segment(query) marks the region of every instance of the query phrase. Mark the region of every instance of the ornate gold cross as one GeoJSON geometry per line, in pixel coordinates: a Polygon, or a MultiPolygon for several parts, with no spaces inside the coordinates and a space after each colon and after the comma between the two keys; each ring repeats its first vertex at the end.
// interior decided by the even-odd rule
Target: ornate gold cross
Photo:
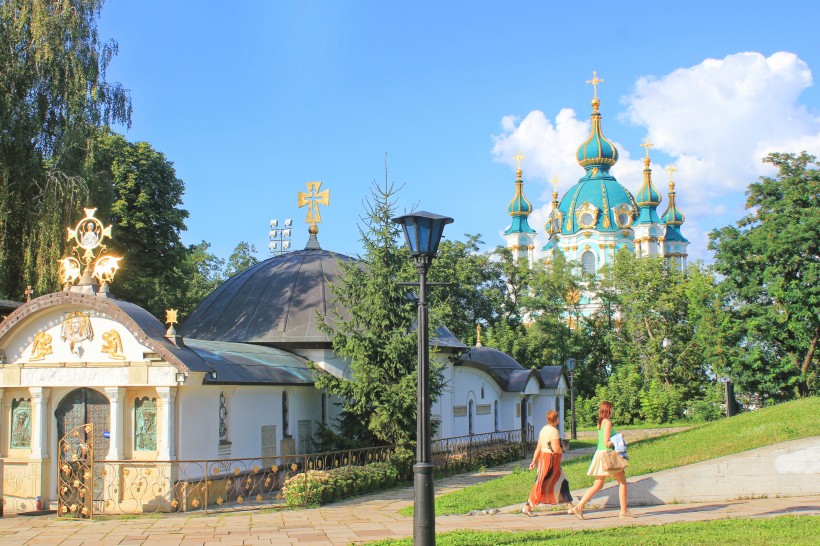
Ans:
{"type": "Polygon", "coordinates": [[[298,192],[298,202],[297,207],[300,208],[307,205],[308,207],[306,218],[306,223],[311,224],[310,233],[314,234],[318,232],[316,224],[321,222],[321,218],[319,205],[329,206],[329,188],[319,192],[322,183],[320,180],[315,182],[306,182],[308,192],[298,192]]]}
{"type": "Polygon", "coordinates": [[[646,150],[646,156],[648,159],[649,155],[649,148],[655,146],[654,144],[650,143],[648,137],[646,137],[644,143],[640,144],[640,146],[645,148],[646,150]]]}
{"type": "Polygon", "coordinates": [[[554,176],[553,179],[552,179],[554,192],[557,192],[557,187],[559,180],[557,176],[554,176]]]}
{"type": "Polygon", "coordinates": [[[24,295],[26,298],[26,302],[29,302],[30,300],[31,295],[34,293],[30,285],[27,285],[25,291],[24,290],[24,295]]]}
{"type": "Polygon", "coordinates": [[[596,71],[593,71],[593,77],[591,80],[587,80],[586,83],[588,84],[592,84],[593,86],[594,94],[594,98],[598,99],[597,98],[597,84],[599,83],[603,83],[604,81],[603,79],[597,78],[596,71]]]}
{"type": "Polygon", "coordinates": [[[670,182],[673,182],[673,173],[677,171],[678,169],[673,166],[675,165],[671,165],[664,170],[670,173],[670,182]]]}
{"type": "Polygon", "coordinates": [[[520,170],[521,168],[521,161],[527,157],[521,155],[519,150],[516,156],[513,157],[514,160],[516,160],[518,165],[517,169],[520,170]]]}

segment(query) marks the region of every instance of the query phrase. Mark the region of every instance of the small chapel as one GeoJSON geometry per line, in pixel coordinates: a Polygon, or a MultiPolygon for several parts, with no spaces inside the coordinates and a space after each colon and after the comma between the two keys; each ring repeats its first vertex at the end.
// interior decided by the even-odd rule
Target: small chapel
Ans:
{"type": "MultiPolygon", "coordinates": [[[[0,324],[0,450],[3,504],[7,511],[24,511],[51,507],[86,517],[89,510],[106,513],[194,509],[228,500],[244,502],[241,492],[218,498],[194,491],[187,477],[199,467],[211,484],[222,468],[222,488],[239,487],[224,475],[238,459],[259,460],[246,470],[248,488],[262,464],[278,472],[277,457],[311,453],[318,423],[333,425],[339,401],[317,389],[307,360],[317,363],[321,371],[350,379],[346,361],[334,354],[330,340],[318,326],[322,316],[333,316],[334,303],[330,286],[341,278],[340,264],[355,259],[320,247],[317,215],[308,214],[310,236],[306,248],[272,257],[230,277],[198,306],[177,331],[176,311],[169,310],[164,324],[141,307],[116,298],[116,272],[129,258],[109,255],[105,242],[116,235],[88,208],[84,216],[67,234],[73,251],[59,263],[62,290],[32,299],[12,310],[0,324]],[[99,461],[67,482],[79,459],[99,461]],[[74,501],[63,498],[70,489],[74,501]]],[[[438,439],[512,430],[529,431],[552,408],[563,416],[567,382],[560,366],[532,370],[498,350],[481,346],[467,347],[444,326],[431,338],[431,354],[442,366],[447,388],[430,410],[438,429],[438,439]]],[[[314,208],[328,204],[329,190],[320,191],[321,182],[310,182],[307,192],[299,192],[299,203],[314,208]]]]}
{"type": "Polygon", "coordinates": [[[672,165],[666,170],[670,173],[667,209],[662,214],[657,213],[663,198],[653,185],[649,153],[652,144],[647,140],[641,145],[646,151],[642,183],[635,196],[609,172],[618,160],[618,151],[614,144],[604,136],[601,122],[600,101],[597,96],[597,84],[603,82],[593,71],[593,79],[586,82],[593,85],[591,124],[589,136],[577,149],[576,160],[585,171],[581,178],[559,198],[557,177],[553,179],[552,201],[545,227],[549,242],[538,251],[535,242],[537,232],[527,222],[533,210],[532,204],[524,195],[520,153],[516,158],[519,162],[515,183],[515,195],[506,208],[513,221],[504,232],[507,247],[511,249],[515,258],[527,262],[531,266],[537,258],[550,262],[559,252],[569,261],[578,261],[584,273],[593,274],[614,261],[615,253],[625,247],[639,257],[660,256],[672,262],[680,269],[686,268],[688,241],[680,231],[685,217],[677,206],[673,175],[676,170],[672,165]]]}

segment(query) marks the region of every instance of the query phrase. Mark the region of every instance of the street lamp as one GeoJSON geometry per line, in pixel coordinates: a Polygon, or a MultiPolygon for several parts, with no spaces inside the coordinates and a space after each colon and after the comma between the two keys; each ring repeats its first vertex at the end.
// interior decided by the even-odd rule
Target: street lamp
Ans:
{"type": "Polygon", "coordinates": [[[566,362],[567,369],[570,373],[571,399],[571,439],[573,440],[577,439],[576,434],[576,422],[574,398],[574,371],[576,362],[576,358],[568,358],[566,362]]]}
{"type": "Polygon", "coordinates": [[[418,342],[417,417],[417,439],[416,462],[413,467],[414,477],[414,536],[413,544],[417,546],[435,545],[435,521],[433,472],[434,466],[431,461],[429,366],[428,315],[426,296],[427,274],[431,262],[435,258],[445,225],[453,222],[452,218],[426,212],[420,211],[392,219],[393,223],[400,224],[404,231],[407,246],[412,256],[419,275],[418,322],[417,326],[418,342]]]}
{"type": "Polygon", "coordinates": [[[292,229],[292,219],[285,219],[283,228],[278,228],[278,219],[269,220],[271,229],[269,233],[270,239],[269,248],[272,255],[280,255],[290,250],[292,229]]]}

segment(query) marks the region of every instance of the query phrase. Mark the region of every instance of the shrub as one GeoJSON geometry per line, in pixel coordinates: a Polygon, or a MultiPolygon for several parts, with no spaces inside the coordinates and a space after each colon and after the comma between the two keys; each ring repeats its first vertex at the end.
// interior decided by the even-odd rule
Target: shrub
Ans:
{"type": "Polygon", "coordinates": [[[397,483],[399,476],[398,472],[392,464],[384,462],[378,462],[360,466],[347,466],[327,471],[310,471],[297,474],[286,480],[282,489],[287,507],[294,507],[323,504],[350,496],[391,486],[397,483]]]}

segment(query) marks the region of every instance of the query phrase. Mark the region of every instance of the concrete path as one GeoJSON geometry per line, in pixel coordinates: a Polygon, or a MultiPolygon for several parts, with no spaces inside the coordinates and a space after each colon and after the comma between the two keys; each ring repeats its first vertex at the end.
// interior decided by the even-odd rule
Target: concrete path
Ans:
{"type": "MultiPolygon", "coordinates": [[[[0,519],[0,546],[58,545],[65,546],[96,546],[121,545],[170,546],[281,545],[286,546],[362,544],[376,539],[412,536],[413,518],[397,515],[399,509],[412,503],[413,493],[411,486],[314,509],[296,510],[255,511],[204,516],[175,514],[156,517],[86,521],[58,520],[54,515],[34,517],[19,516],[0,519]]],[[[617,510],[586,511],[587,521],[580,521],[564,512],[538,512],[538,517],[528,518],[517,512],[521,505],[502,508],[499,514],[472,516],[441,516],[435,519],[438,533],[459,529],[495,530],[592,529],[625,525],[648,525],[742,517],[768,517],[784,514],[820,514],[820,496],[745,500],[728,502],[672,505],[635,508],[636,520],[619,520],[617,510]]],[[[515,464],[522,465],[524,461],[493,469],[485,473],[468,474],[440,480],[435,488],[438,494],[490,479],[511,472],[515,464]]],[[[565,457],[577,456],[588,450],[575,450],[565,457]]]]}

